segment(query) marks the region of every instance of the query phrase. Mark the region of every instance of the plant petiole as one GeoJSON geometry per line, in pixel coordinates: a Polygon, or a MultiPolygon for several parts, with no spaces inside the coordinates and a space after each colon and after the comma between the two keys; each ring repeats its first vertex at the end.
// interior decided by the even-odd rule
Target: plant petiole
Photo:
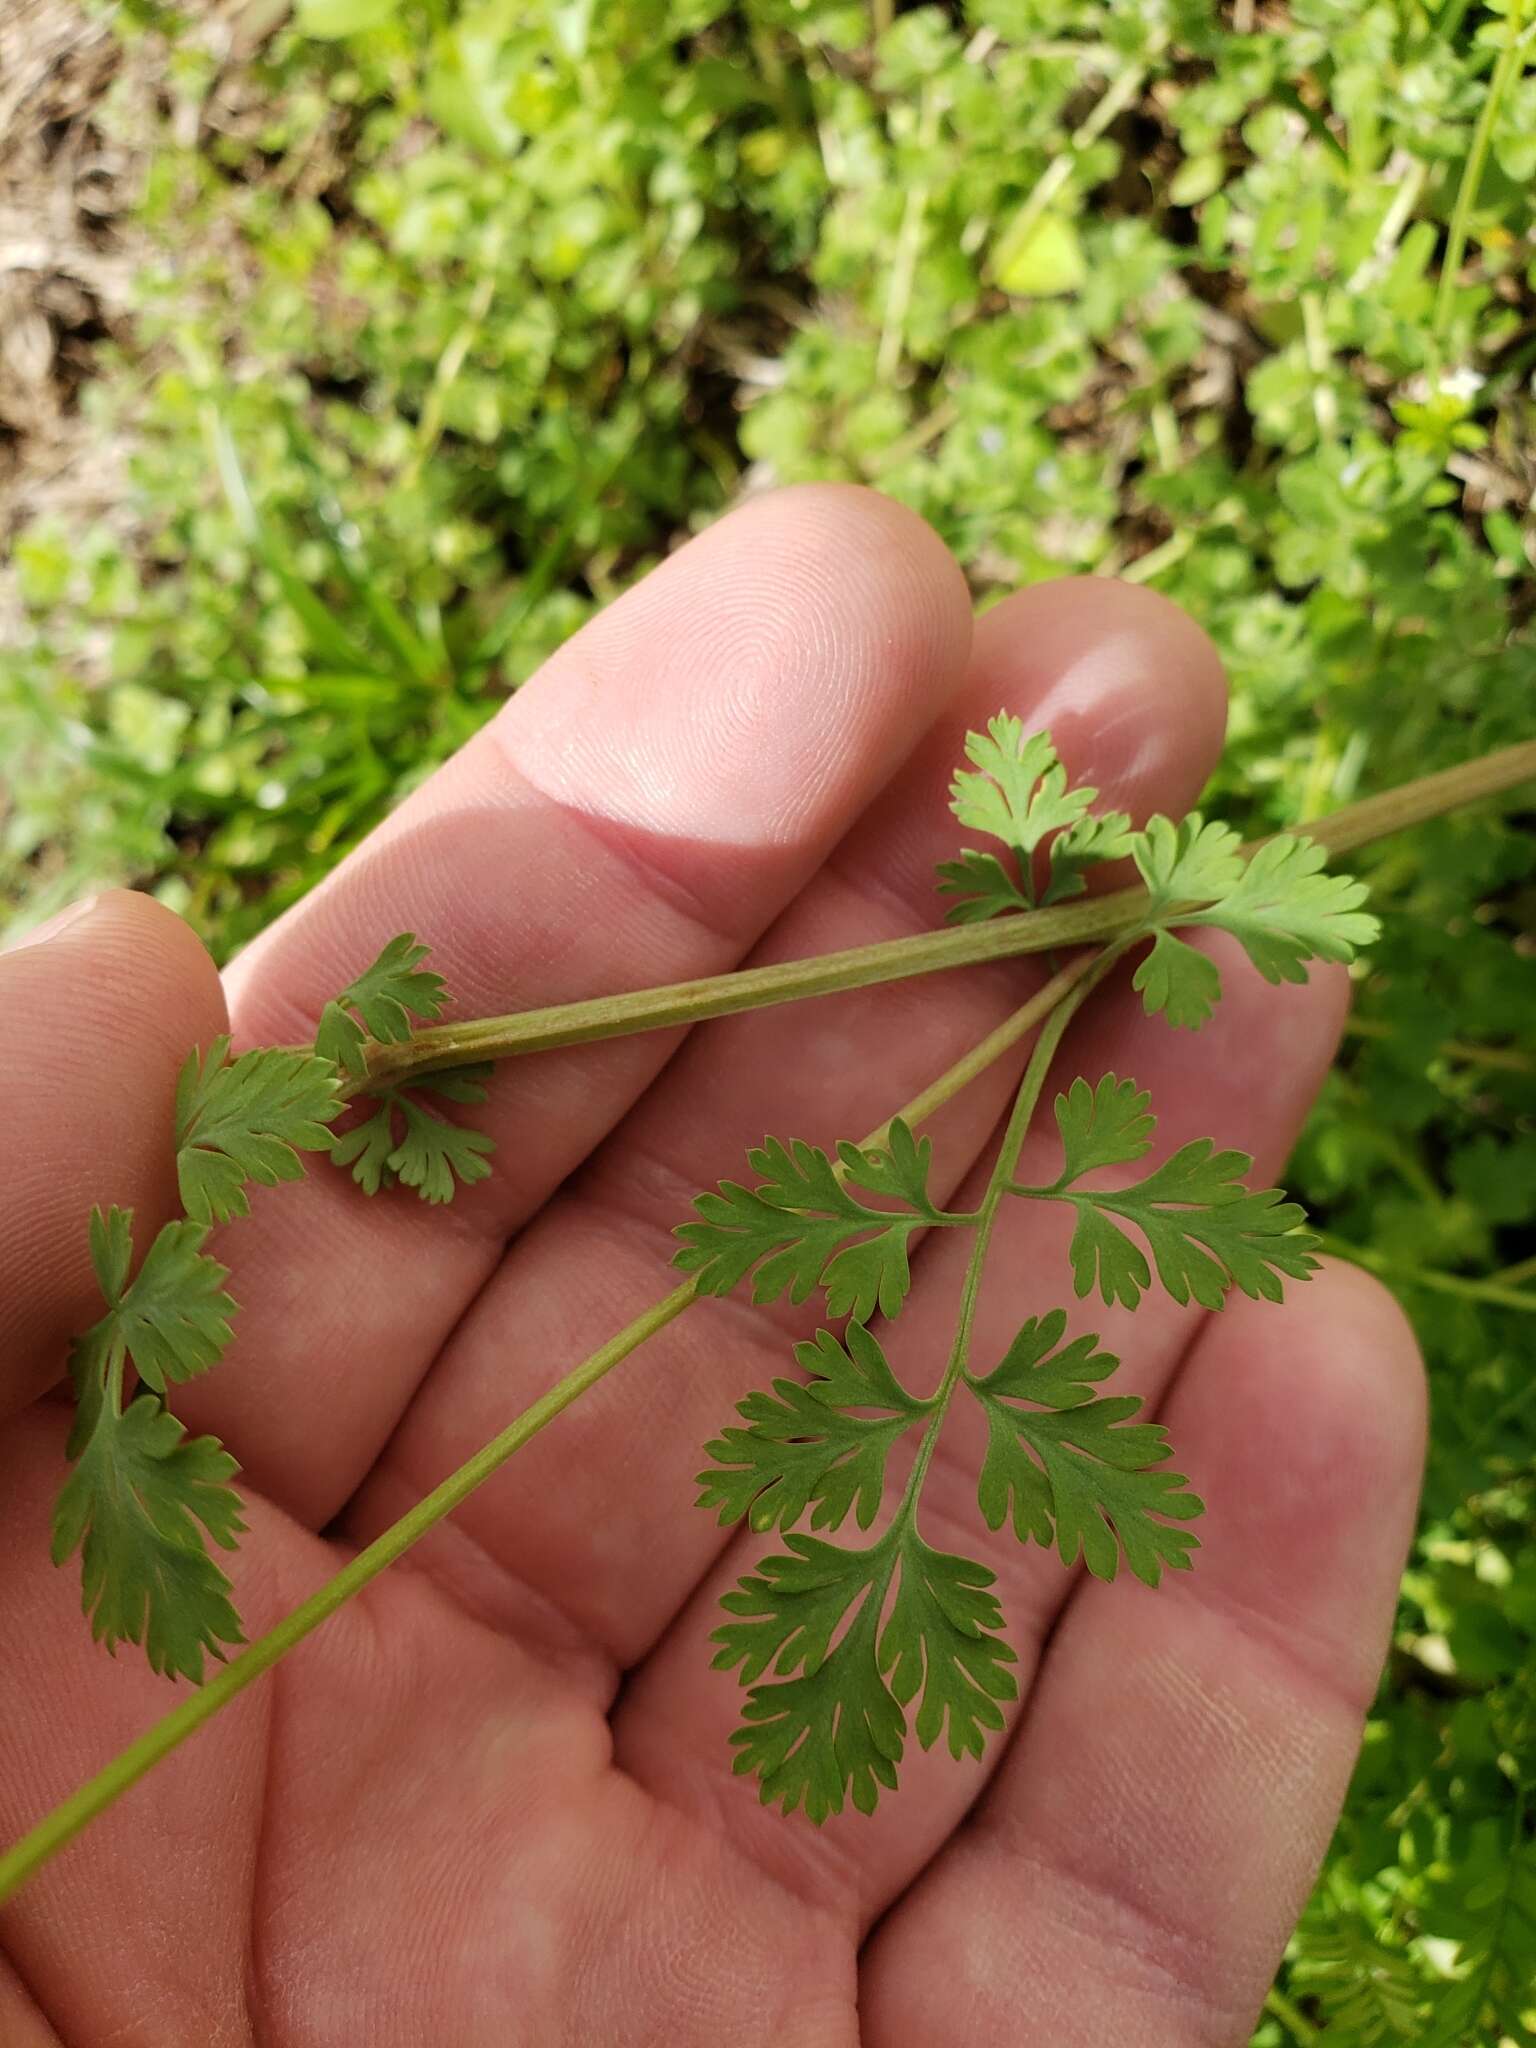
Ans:
{"type": "MultiPolygon", "coordinates": [[[[350,1094],[458,1065],[574,1046],[622,1035],[686,1025],[783,1003],[1020,955],[1119,939],[1134,927],[1145,912],[1147,891],[1140,886],[971,926],[962,926],[789,962],[509,1015],[429,1026],[402,1042],[369,1048],[369,1079],[348,1084],[350,1094]]],[[[1337,855],[1536,777],[1536,742],[1528,740],[1347,806],[1307,825],[1306,834],[1337,855]]]]}
{"type": "Polygon", "coordinates": [[[1073,1016],[1123,955],[1124,946],[1105,949],[1053,1010],[1034,1043],[977,1216],[977,1227],[964,1278],[955,1338],[942,1380],[933,1398],[933,1416],[926,1429],[897,1512],[898,1525],[912,1516],[955,1391],[967,1373],[970,1343],[986,1257],[999,1210],[1005,1197],[1014,1191],[1012,1176],[1055,1054],[1073,1016]]]}

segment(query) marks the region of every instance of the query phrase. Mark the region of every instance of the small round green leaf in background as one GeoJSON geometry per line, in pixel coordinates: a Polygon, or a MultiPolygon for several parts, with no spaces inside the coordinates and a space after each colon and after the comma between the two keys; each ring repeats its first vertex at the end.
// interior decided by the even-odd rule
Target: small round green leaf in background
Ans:
{"type": "Polygon", "coordinates": [[[1065,296],[1077,290],[1085,280],[1086,268],[1075,224],[1069,217],[1048,212],[1034,221],[1024,220],[1022,235],[1015,226],[1004,232],[993,255],[993,276],[1002,289],[1016,296],[1037,297],[1065,296]]]}
{"type": "Polygon", "coordinates": [[[378,28],[390,20],[396,11],[399,0],[300,0],[296,12],[296,24],[303,33],[318,38],[340,38],[378,28]]]}

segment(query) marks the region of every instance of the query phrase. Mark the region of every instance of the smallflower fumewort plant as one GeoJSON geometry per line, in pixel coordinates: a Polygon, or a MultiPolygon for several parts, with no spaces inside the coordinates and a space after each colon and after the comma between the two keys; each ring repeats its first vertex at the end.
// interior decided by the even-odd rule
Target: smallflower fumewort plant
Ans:
{"type": "Polygon", "coordinates": [[[52,1536],[55,1563],[78,1559],[85,1620],[107,1651],[131,1644],[167,1677],[195,1681],[170,1713],[0,1859],[3,1898],[112,1800],[445,1517],[538,1431],[698,1299],[744,1289],[755,1302],[816,1300],[822,1323],[792,1350],[797,1370],[748,1395],[705,1448],[698,1505],[778,1541],[724,1598],[713,1661],[745,1687],[734,1765],[772,1802],[816,1821],[895,1791],[908,1743],[979,1757],[1017,1692],[1006,1620],[989,1567],[925,1534],[923,1492],[941,1436],[959,1409],[979,1415],[976,1522],[1107,1579],[1124,1569],[1149,1586],[1194,1562],[1201,1502],[1164,1431],[1113,1385],[1119,1362],[1092,1327],[1095,1303],[1133,1311],[1154,1291],[1216,1311],[1231,1289],[1271,1302],[1314,1270],[1316,1239],[1280,1189],[1249,1186],[1250,1158],[1205,1136],[1151,1166],[1157,1108],[1132,1074],[1080,1076],[1046,1102],[1047,1079],[1072,1018],[1122,961],[1156,1025],[1197,1031],[1221,996],[1219,967],[1187,934],[1225,931],[1271,984],[1304,981],[1310,961],[1347,962],[1376,935],[1361,882],[1327,870],[1329,855],[1509,785],[1531,769],[1524,747],[1441,773],[1252,848],[1200,814],[1133,825],[1069,779],[1048,736],[1003,715],[969,738],[950,801],[968,842],[938,872],[949,930],[505,1019],[446,1020],[447,992],[414,934],[399,934],[324,1006],[312,1045],[233,1052],[226,1038],[188,1056],[176,1095],[175,1137],[181,1209],[135,1261],[131,1212],[98,1207],[88,1225],[102,1312],[69,1352],[76,1408],[52,1536]],[[496,1060],[1026,952],[1046,952],[1055,971],[1013,1016],[872,1133],[824,1148],[792,1134],[768,1136],[677,1225],[677,1286],[551,1389],[265,1636],[248,1646],[221,1561],[244,1532],[235,1460],[214,1437],[189,1435],[172,1410],[173,1388],[218,1366],[237,1310],[208,1235],[248,1213],[250,1187],[296,1181],[323,1154],[368,1197],[394,1186],[438,1204],[494,1171],[491,1141],[460,1118],[487,1094],[496,1060]],[[995,1356],[973,1334],[999,1214],[1016,1202],[1058,1204],[1071,1227],[1056,1303],[1025,1320],[995,1356]],[[975,1206],[953,1209],[936,1189],[926,1119],[1031,1033],[1034,1043],[975,1206]],[[968,1247],[948,1345],[918,1385],[891,1364],[918,1242],[935,1232],[959,1232],[968,1247]],[[1054,1131],[1045,1176],[1021,1178],[1024,1140],[1038,1125],[1054,1131]],[[1133,864],[1138,884],[1091,893],[1090,880],[1109,863],[1133,864]]]}

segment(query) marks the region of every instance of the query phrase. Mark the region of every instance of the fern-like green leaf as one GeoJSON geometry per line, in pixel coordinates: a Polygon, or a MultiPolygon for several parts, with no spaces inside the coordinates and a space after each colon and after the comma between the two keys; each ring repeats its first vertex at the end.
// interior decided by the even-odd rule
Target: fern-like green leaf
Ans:
{"type": "Polygon", "coordinates": [[[1130,856],[1133,838],[1129,816],[1119,811],[1099,814],[1085,814],[1051,841],[1047,879],[1039,899],[1043,907],[1073,898],[1086,890],[1088,871],[1095,866],[1130,856]]]}
{"type": "Polygon", "coordinates": [[[851,1321],[842,1340],[827,1329],[795,1347],[795,1358],[808,1377],[805,1383],[776,1379],[771,1393],[753,1392],[737,1406],[745,1428],[729,1427],[705,1448],[712,1465],[699,1475],[700,1505],[715,1511],[723,1524],[748,1518],[755,1529],[792,1526],[810,1508],[813,1528],[838,1528],[851,1511],[861,1529],[871,1526],[882,1498],[887,1460],[894,1442],[933,1405],[913,1398],[897,1381],[876,1338],[861,1324],[851,1321]]]}
{"type": "Polygon", "coordinates": [[[1191,812],[1177,823],[1161,815],[1152,817],[1143,830],[1133,836],[1130,850],[1148,890],[1151,921],[1157,921],[1178,909],[1193,910],[1225,896],[1242,881],[1243,865],[1240,836],[1223,822],[1204,819],[1199,812],[1191,812]]]}
{"type": "Polygon", "coordinates": [[[1002,713],[989,720],[986,734],[969,733],[964,747],[973,769],[957,771],[951,788],[951,808],[961,824],[999,839],[1027,860],[1050,833],[1071,827],[1087,812],[1097,793],[1093,788],[1071,788],[1048,733],[1025,734],[1021,719],[1002,713]]]}
{"type": "Polygon", "coordinates": [[[452,1200],[459,1185],[470,1186],[487,1178],[491,1171],[488,1155],[494,1150],[493,1141],[483,1133],[448,1123],[403,1093],[396,1100],[403,1122],[403,1133],[387,1164],[400,1183],[415,1190],[423,1201],[442,1205],[452,1200]]]}
{"type": "Polygon", "coordinates": [[[872,1151],[847,1144],[839,1148],[840,1174],[824,1151],[799,1141],[768,1139],[747,1158],[759,1181],[753,1189],[731,1180],[695,1199],[696,1218],[677,1227],[676,1267],[695,1274],[704,1294],[725,1294],[751,1274],[753,1300],[763,1303],[785,1294],[794,1302],[804,1301],[816,1286],[825,1290],[829,1314],[867,1322],[876,1312],[897,1314],[910,1286],[908,1244],[914,1230],[952,1220],[932,1203],[926,1186],[932,1147],[917,1140],[898,1120],[891,1128],[888,1147],[872,1151]],[[904,1202],[901,1210],[880,1209],[858,1199],[849,1184],[904,1202]]]}
{"type": "Polygon", "coordinates": [[[315,1052],[358,1081],[367,1077],[366,1047],[369,1038],[380,1043],[401,1043],[410,1038],[414,1023],[437,1020],[447,999],[443,979],[420,965],[429,952],[411,933],[402,933],[390,940],[373,963],[324,1008],[316,1034],[315,1052]]]}
{"type": "Polygon", "coordinates": [[[1272,984],[1305,982],[1308,959],[1347,962],[1379,936],[1379,920],[1359,908],[1369,895],[1366,885],[1348,875],[1325,874],[1326,849],[1307,838],[1285,835],[1267,841],[1249,859],[1239,880],[1216,902],[1187,921],[1224,929],[1239,939],[1259,973],[1272,984]]]}
{"type": "Polygon", "coordinates": [[[1129,820],[1123,813],[1088,814],[1098,791],[1090,786],[1071,788],[1048,733],[1025,734],[1022,721],[1008,714],[992,718],[985,734],[968,734],[965,750],[973,768],[957,772],[951,791],[951,808],[961,824],[1001,840],[1014,856],[1015,874],[993,853],[969,849],[939,867],[939,892],[956,898],[946,913],[950,922],[978,922],[1000,913],[1035,908],[1034,856],[1048,838],[1051,842],[1046,881],[1038,899],[1043,905],[1065,900],[1085,890],[1087,871],[1096,864],[1125,856],[1130,850],[1129,820]]]}
{"type": "Polygon", "coordinates": [[[1027,1196],[1070,1201],[1078,1214],[1070,1254],[1078,1296],[1098,1288],[1104,1302],[1134,1308],[1151,1282],[1152,1266],[1125,1226],[1132,1226],[1144,1237],[1163,1287],[1179,1302],[1219,1309],[1231,1285],[1255,1299],[1280,1300],[1284,1278],[1303,1279],[1316,1269],[1317,1237],[1304,1229],[1305,1213],[1278,1189],[1249,1190],[1240,1178],[1253,1164],[1248,1154],[1215,1148],[1211,1139],[1193,1140],[1142,1180],[1117,1190],[1088,1190],[1075,1184],[1089,1168],[1130,1161],[1146,1151],[1152,1127],[1145,1097],[1130,1084],[1108,1075],[1093,1092],[1081,1081],[1055,1102],[1065,1161],[1060,1180],[1048,1187],[1018,1189],[1027,1196]]]}
{"type": "Polygon", "coordinates": [[[333,1163],[351,1168],[352,1178],[371,1197],[383,1187],[402,1184],[413,1188],[421,1199],[437,1205],[451,1200],[460,1185],[472,1185],[488,1177],[494,1141],[484,1133],[450,1124],[416,1099],[427,1091],[459,1104],[484,1101],[490,1065],[481,1063],[425,1075],[410,1085],[380,1090],[371,1113],[329,1141],[333,1163]]]}
{"type": "MultiPolygon", "coordinates": [[[[229,1342],[235,1304],[222,1287],[228,1270],[202,1250],[209,1231],[204,1225],[181,1219],[162,1226],[131,1285],[126,1282],[131,1253],[131,1211],[115,1208],[93,1211],[91,1226],[92,1259],[108,1310],[100,1322],[75,1344],[76,1354],[89,1351],[94,1361],[120,1346],[146,1384],[162,1395],[168,1382],[190,1380],[216,1363],[229,1342]]],[[[94,1365],[84,1368],[71,1361],[78,1394],[81,1380],[96,1377],[94,1365]]]]}
{"type": "Polygon", "coordinates": [[[1004,912],[1027,911],[1033,907],[1030,900],[994,853],[965,848],[955,860],[938,865],[938,893],[955,899],[946,910],[946,921],[953,923],[981,922],[1004,912]]]}
{"type": "Polygon", "coordinates": [[[214,1437],[188,1437],[182,1426],[152,1395],[141,1395],[122,1413],[110,1402],[98,1405],[90,1433],[76,1446],[74,1466],[60,1496],[54,1519],[52,1557],[56,1566],[82,1550],[82,1602],[94,1639],[113,1651],[122,1640],[142,1645],[152,1670],[202,1682],[207,1654],[222,1659],[227,1648],[245,1640],[226,1577],[209,1554],[204,1535],[231,1550],[244,1527],[238,1498],[229,1483],[239,1468],[214,1437]]]}
{"type": "Polygon", "coordinates": [[[226,1270],[201,1250],[207,1227],[184,1219],[163,1226],[132,1281],[132,1213],[115,1207],[92,1212],[91,1252],[107,1313],[71,1347],[70,1368],[78,1404],[66,1451],[73,1464],[54,1513],[54,1563],[81,1551],[83,1603],[95,1637],[110,1649],[123,1640],[142,1643],[152,1669],[201,1680],[205,1653],[222,1656],[224,1647],[242,1640],[226,1578],[208,1554],[205,1535],[231,1549],[242,1526],[239,1501],[229,1484],[238,1467],[213,1438],[190,1439],[160,1399],[168,1383],[187,1379],[213,1365],[229,1341],[233,1304],[222,1288],[226,1270]],[[130,1364],[152,1389],[124,1407],[124,1379],[130,1364]]]}
{"type": "Polygon", "coordinates": [[[1107,1073],[1095,1086],[1079,1076],[1067,1091],[1057,1096],[1054,1107],[1063,1148],[1063,1186],[1098,1168],[1134,1161],[1149,1151],[1156,1122],[1150,1111],[1150,1096],[1133,1082],[1107,1073]]]}
{"type": "Polygon", "coordinates": [[[1134,1396],[1098,1397],[1093,1388],[1119,1365],[1090,1335],[1063,1346],[1065,1312],[1027,1321],[997,1369],[983,1377],[966,1376],[987,1417],[988,1447],[978,1486],[979,1505],[989,1527],[997,1529],[1009,1518],[1020,1541],[1055,1545],[1064,1564],[1073,1565],[1080,1555],[1090,1573],[1112,1580],[1122,1556],[1135,1577],[1155,1586],[1164,1569],[1186,1569],[1198,1539],[1177,1524],[1203,1512],[1182,1474],[1164,1469],[1170,1451],[1162,1426],[1134,1421],[1143,1404],[1134,1396]]]}
{"type": "Polygon", "coordinates": [[[1172,933],[1171,927],[1202,926],[1225,930],[1238,939],[1261,974],[1273,984],[1306,981],[1306,963],[1313,958],[1345,963],[1379,935],[1379,921],[1359,908],[1367,896],[1365,885],[1348,876],[1324,874],[1326,851],[1314,842],[1291,834],[1271,839],[1245,861],[1238,835],[1228,826],[1191,812],[1180,824],[1155,816],[1142,833],[1132,835],[1131,849],[1149,892],[1146,928],[1154,943],[1133,977],[1149,1015],[1164,1014],[1173,1026],[1197,1028],[1207,1020],[1220,994],[1220,973],[1212,961],[1172,933]]]}
{"type": "Polygon", "coordinates": [[[1132,986],[1142,995],[1147,1016],[1163,1015],[1172,1027],[1198,1029],[1208,1021],[1221,994],[1221,977],[1214,960],[1165,929],[1155,932],[1150,950],[1136,966],[1132,986]]]}
{"type": "Polygon", "coordinates": [[[743,1724],[732,1737],[735,1772],[757,1776],[763,1804],[778,1804],[786,1814],[801,1806],[816,1825],[843,1809],[848,1798],[860,1812],[873,1812],[881,1789],[894,1789],[905,1742],[905,1715],[881,1673],[878,1650],[880,1607],[889,1572],[887,1546],[850,1552],[806,1536],[790,1535],[789,1554],[766,1558],[722,1603],[735,1618],[715,1631],[715,1668],[740,1668],[749,1689],[743,1705],[743,1724]],[[757,1683],[770,1668],[777,1676],[757,1683]]]}
{"type": "Polygon", "coordinates": [[[1015,1697],[1014,1653],[1001,1635],[1002,1615],[991,1589],[994,1574],[975,1562],[932,1550],[904,1523],[866,1550],[844,1550],[808,1536],[790,1535],[787,1554],[769,1556],[723,1602],[732,1618],[715,1632],[717,1669],[740,1668],[748,1690],[741,1727],[734,1736],[736,1771],[758,1776],[762,1800],[790,1811],[801,1806],[817,1824],[851,1803],[861,1812],[873,1812],[882,1788],[893,1789],[908,1733],[906,1707],[918,1701],[915,1734],[925,1749],[945,1737],[953,1755],[980,1754],[987,1732],[1003,1726],[1003,1705],[1015,1697]]]}
{"type": "Polygon", "coordinates": [[[204,1055],[194,1049],[181,1069],[176,1098],[177,1169],[183,1208],[193,1221],[218,1224],[248,1213],[247,1181],[269,1186],[302,1178],[304,1169],[299,1150],[325,1150],[331,1141],[326,1127],[340,1109],[336,1069],[328,1059],[304,1052],[274,1048],[256,1049],[229,1061],[229,1039],[221,1036],[204,1055]]]}
{"type": "Polygon", "coordinates": [[[925,1751],[943,1737],[953,1757],[982,1756],[988,1735],[1005,1727],[1004,1705],[1017,1697],[1017,1684],[1008,1667],[1017,1662],[1016,1654],[1002,1635],[1003,1611],[991,1590],[996,1574],[973,1560],[934,1550],[911,1532],[902,1541],[896,1598],[880,1638],[879,1659],[896,1702],[904,1708],[919,1701],[913,1732],[925,1751]]]}

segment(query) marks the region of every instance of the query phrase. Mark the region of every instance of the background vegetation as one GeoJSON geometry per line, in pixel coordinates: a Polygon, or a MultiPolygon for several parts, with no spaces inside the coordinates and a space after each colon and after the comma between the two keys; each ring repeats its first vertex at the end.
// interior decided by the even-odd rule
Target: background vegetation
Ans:
{"type": "MultiPolygon", "coordinates": [[[[806,477],[857,477],[915,504],[960,554],[980,599],[1061,570],[1127,574],[1183,602],[1217,637],[1235,682],[1233,738],[1217,801],[1245,830],[1267,829],[1530,732],[1536,677],[1531,489],[1536,477],[1536,9],[1519,0],[982,0],[892,12],[890,0],[305,0],[177,12],[147,0],[81,19],[53,0],[20,9],[67,36],[13,93],[0,161],[0,242],[12,234],[0,375],[0,482],[12,543],[0,688],[0,897],[22,919],[107,876],[151,885],[226,953],[307,887],[571,629],[747,486],[806,477]],[[41,185],[65,206],[40,259],[16,261],[16,221],[41,185]]],[[[1458,817],[1385,846],[1365,862],[1389,931],[1362,987],[1352,1036],[1291,1174],[1340,1249],[1384,1274],[1414,1313],[1434,1377],[1434,1452],[1394,1650],[1339,1838],[1257,2037],[1261,2043],[1536,2043],[1536,818],[1458,817]]]]}

